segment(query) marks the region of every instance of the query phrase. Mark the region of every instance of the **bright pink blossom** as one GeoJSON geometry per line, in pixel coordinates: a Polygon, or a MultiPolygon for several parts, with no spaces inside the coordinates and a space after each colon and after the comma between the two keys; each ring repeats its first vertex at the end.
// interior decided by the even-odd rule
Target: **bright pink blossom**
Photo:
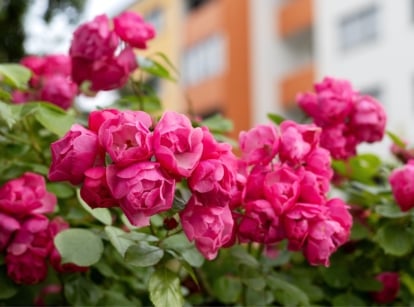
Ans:
{"type": "Polygon", "coordinates": [[[105,121],[116,117],[121,111],[117,109],[105,109],[101,110],[97,110],[93,111],[89,114],[88,121],[88,128],[92,131],[96,133],[98,133],[100,127],[105,121]]]}
{"type": "Polygon", "coordinates": [[[63,75],[56,74],[43,78],[42,87],[39,92],[39,99],[50,102],[66,110],[72,105],[73,101],[77,94],[77,88],[76,84],[72,82],[69,78],[63,75]]]}
{"type": "Polygon", "coordinates": [[[414,207],[414,160],[410,160],[407,164],[399,168],[393,170],[389,177],[389,181],[391,186],[393,195],[397,203],[402,211],[407,211],[414,207]]]}
{"type": "Polygon", "coordinates": [[[376,303],[383,304],[388,304],[394,301],[396,298],[400,289],[400,280],[398,272],[382,272],[376,276],[376,279],[381,282],[383,288],[379,291],[371,293],[372,298],[376,303]]]}
{"type": "Polygon", "coordinates": [[[217,159],[209,159],[201,161],[194,170],[188,180],[189,187],[193,194],[197,197],[199,201],[206,205],[211,205],[222,206],[227,205],[230,200],[231,195],[230,193],[235,183],[235,170],[230,168],[224,163],[217,159]]]}
{"type": "Polygon", "coordinates": [[[245,183],[243,191],[243,198],[244,202],[248,202],[260,199],[266,199],[265,194],[264,183],[266,175],[271,172],[271,167],[268,165],[260,165],[253,167],[249,174],[245,175],[245,183]]]}
{"type": "Polygon", "coordinates": [[[49,221],[45,216],[37,215],[24,220],[20,228],[16,233],[13,239],[7,249],[7,253],[5,258],[5,262],[7,267],[7,272],[10,278],[19,284],[35,284],[40,282],[46,278],[47,272],[47,257],[51,250],[52,246],[51,238],[48,231],[49,221]]]}
{"type": "Polygon", "coordinates": [[[203,152],[203,145],[202,141],[203,137],[203,131],[199,128],[193,128],[190,121],[185,115],[169,111],[171,112],[165,112],[164,114],[154,129],[153,144],[155,156],[157,160],[162,166],[165,169],[173,175],[189,177],[199,162],[203,152]]]}
{"type": "Polygon", "coordinates": [[[350,118],[350,125],[352,130],[356,137],[359,142],[366,142],[371,143],[379,141],[383,138],[385,132],[386,120],[386,114],[384,109],[380,103],[372,97],[368,96],[359,96],[355,103],[355,109],[350,118]]]}
{"type": "Polygon", "coordinates": [[[114,25],[114,30],[119,36],[125,42],[133,47],[142,49],[146,49],[147,45],[147,41],[155,37],[155,30],[151,24],[146,23],[142,17],[138,14],[134,12],[128,11],[121,14],[113,19],[114,25]]]}
{"type": "Polygon", "coordinates": [[[319,176],[325,178],[328,182],[333,176],[333,170],[331,166],[331,156],[328,150],[324,148],[320,147],[316,147],[315,149],[311,151],[309,155],[306,157],[304,166],[306,170],[310,171],[319,176]]]}
{"type": "Polygon", "coordinates": [[[284,233],[279,216],[276,213],[271,203],[265,200],[256,200],[243,205],[245,211],[241,218],[237,231],[240,241],[243,242],[249,241],[268,244],[276,243],[284,238],[284,233]]]}
{"type": "Polygon", "coordinates": [[[303,161],[310,153],[319,143],[319,140],[321,129],[315,125],[311,124],[298,124],[293,121],[287,120],[282,122],[280,126],[281,134],[280,138],[279,153],[280,159],[283,161],[288,161],[295,164],[304,162],[303,161]]]}
{"type": "Polygon", "coordinates": [[[239,140],[240,148],[242,152],[242,159],[249,164],[267,164],[274,158],[277,153],[279,145],[279,136],[277,131],[274,125],[269,124],[267,125],[258,125],[248,131],[242,131],[239,136],[239,140]]]}
{"type": "Polygon", "coordinates": [[[124,111],[105,121],[100,128],[98,135],[100,144],[107,152],[114,163],[121,166],[125,166],[138,161],[148,160],[152,155],[152,134],[149,129],[152,125],[152,119],[147,113],[140,111],[124,111]]]}
{"type": "Polygon", "coordinates": [[[145,226],[149,224],[149,218],[153,215],[171,209],[172,207],[175,190],[175,180],[165,173],[158,163],[154,162],[139,162],[122,169],[114,165],[107,166],[107,181],[110,189],[115,199],[119,200],[119,205],[131,223],[136,226],[145,226]]]}
{"type": "Polygon", "coordinates": [[[341,123],[350,115],[353,109],[353,100],[356,94],[351,85],[348,81],[336,79],[330,77],[326,77],[319,83],[315,84],[315,94],[309,93],[298,95],[297,99],[300,107],[311,117],[314,119],[316,124],[322,126],[341,123]]]}
{"type": "Polygon", "coordinates": [[[231,240],[232,236],[234,221],[229,207],[225,206],[204,206],[196,201],[196,200],[193,196],[186,205],[185,209],[180,212],[180,217],[183,229],[187,237],[190,241],[194,241],[197,248],[203,255],[206,259],[211,260],[217,256],[218,250],[231,240]]]}
{"type": "Polygon", "coordinates": [[[49,179],[52,181],[63,181],[67,180],[73,184],[80,184],[84,177],[84,172],[93,166],[98,153],[98,137],[95,133],[77,124],[74,124],[64,137],[56,141],[51,144],[52,160],[49,172],[49,179]]]}
{"type": "Polygon", "coordinates": [[[40,214],[53,212],[57,202],[56,196],[46,190],[46,186],[45,179],[41,176],[34,173],[26,172],[20,177],[6,182],[0,189],[0,210],[12,216],[20,217],[31,214],[40,214]]]}
{"type": "Polygon", "coordinates": [[[324,127],[321,134],[320,142],[320,146],[328,150],[334,159],[346,159],[356,155],[356,146],[359,144],[354,134],[346,124],[339,124],[331,126],[327,127],[324,127]]]}
{"type": "Polygon", "coordinates": [[[6,214],[1,213],[0,211],[0,252],[2,252],[8,245],[11,239],[14,232],[20,228],[20,224],[18,220],[6,214]]]}
{"type": "Polygon", "coordinates": [[[117,206],[118,202],[114,199],[107,183],[106,176],[106,168],[101,166],[92,168],[85,171],[85,176],[83,184],[80,191],[80,194],[83,200],[92,208],[105,208],[117,206]]]}

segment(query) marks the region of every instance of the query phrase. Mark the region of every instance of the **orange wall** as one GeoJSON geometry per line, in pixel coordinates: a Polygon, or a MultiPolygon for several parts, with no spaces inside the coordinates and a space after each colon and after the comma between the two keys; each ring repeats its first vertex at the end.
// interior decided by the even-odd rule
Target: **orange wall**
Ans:
{"type": "Polygon", "coordinates": [[[238,134],[241,130],[247,130],[250,126],[250,87],[249,80],[250,76],[249,59],[249,50],[248,11],[248,0],[212,0],[202,6],[196,9],[189,15],[185,24],[185,29],[184,46],[188,48],[192,45],[202,40],[211,34],[219,32],[223,34],[227,39],[226,71],[221,75],[204,81],[199,84],[187,88],[186,91],[192,103],[194,110],[198,113],[204,113],[213,110],[221,109],[226,117],[232,119],[235,129],[231,136],[237,138],[238,134]]]}
{"type": "Polygon", "coordinates": [[[309,28],[313,23],[313,0],[289,0],[278,11],[276,19],[277,23],[276,26],[281,36],[284,37],[288,36],[303,29],[309,28]]]}

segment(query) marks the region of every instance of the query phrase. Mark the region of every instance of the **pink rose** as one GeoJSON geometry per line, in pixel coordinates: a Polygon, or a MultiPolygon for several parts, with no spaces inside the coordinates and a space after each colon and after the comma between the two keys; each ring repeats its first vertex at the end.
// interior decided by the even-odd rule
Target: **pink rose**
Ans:
{"type": "Polygon", "coordinates": [[[71,106],[77,94],[77,86],[67,77],[63,75],[56,74],[43,78],[42,88],[40,90],[39,95],[41,100],[47,101],[52,103],[66,110],[71,106]]]}
{"type": "Polygon", "coordinates": [[[180,217],[183,229],[187,237],[190,241],[194,241],[197,248],[203,255],[206,259],[211,260],[217,256],[218,250],[231,240],[232,236],[234,221],[229,207],[225,206],[204,206],[198,202],[193,196],[189,201],[184,209],[180,213],[180,217]]]}
{"type": "Polygon", "coordinates": [[[81,183],[84,177],[84,172],[93,166],[98,153],[98,138],[95,133],[77,124],[74,124],[64,137],[56,141],[51,144],[52,160],[49,172],[49,179],[52,181],[63,181],[67,180],[75,185],[81,183]]]}
{"type": "MultiPolygon", "coordinates": [[[[115,89],[123,87],[127,83],[130,73],[138,67],[133,50],[130,48],[125,48],[117,57],[109,57],[98,60],[92,63],[92,67],[86,70],[90,69],[90,74],[80,81],[76,75],[75,81],[79,84],[84,81],[87,80],[91,81],[91,86],[90,88],[92,91],[109,90],[115,89]]],[[[76,66],[72,71],[82,70],[83,67],[76,66]]]]}
{"type": "Polygon", "coordinates": [[[154,130],[153,143],[154,151],[157,161],[169,172],[175,175],[180,176],[189,177],[197,165],[203,152],[203,145],[202,141],[203,137],[203,131],[199,128],[193,128],[188,118],[184,115],[172,111],[164,113],[154,130]]]}
{"type": "Polygon", "coordinates": [[[109,187],[115,199],[119,200],[119,205],[131,223],[137,227],[149,225],[149,218],[153,215],[171,209],[173,202],[175,191],[175,180],[163,171],[159,164],[154,162],[139,162],[122,169],[114,165],[107,166],[107,179],[109,187]]]}
{"type": "Polygon", "coordinates": [[[16,233],[13,239],[7,249],[7,253],[5,259],[8,274],[10,278],[19,284],[35,284],[40,282],[46,278],[47,272],[47,257],[52,247],[52,242],[48,231],[49,221],[44,215],[35,215],[23,221],[21,227],[16,233]]]}
{"type": "Polygon", "coordinates": [[[345,120],[351,113],[353,109],[353,101],[356,94],[351,85],[348,81],[336,79],[329,77],[325,77],[321,83],[315,84],[315,90],[316,94],[299,94],[297,99],[300,107],[311,117],[313,118],[316,124],[322,126],[343,123],[345,120]]]}
{"type": "Polygon", "coordinates": [[[71,57],[78,57],[90,60],[98,60],[108,56],[111,57],[114,53],[117,47],[118,47],[119,39],[115,33],[110,28],[110,21],[106,15],[100,15],[95,17],[92,21],[85,23],[78,27],[74,33],[69,53],[71,57]]]}
{"type": "Polygon", "coordinates": [[[223,206],[228,205],[231,195],[230,193],[235,183],[235,170],[231,169],[223,162],[217,159],[202,160],[194,170],[188,180],[189,188],[199,201],[206,205],[210,205],[223,206]]]}
{"type": "Polygon", "coordinates": [[[298,200],[300,202],[316,204],[321,204],[325,203],[325,197],[330,188],[330,182],[323,177],[315,175],[314,173],[300,169],[296,170],[300,175],[301,179],[299,184],[300,194],[298,200]]]}
{"type": "MultiPolygon", "coordinates": [[[[88,267],[83,267],[76,265],[72,263],[66,263],[62,264],[62,260],[61,256],[59,252],[54,245],[52,249],[49,256],[51,265],[57,272],[62,273],[84,272],[88,270],[88,267]]],[[[69,228],[69,224],[60,217],[57,217],[51,221],[49,225],[49,230],[52,241],[56,235],[62,231],[69,228]]]]}
{"type": "Polygon", "coordinates": [[[203,152],[200,160],[219,159],[227,164],[229,168],[237,169],[238,160],[232,151],[232,147],[230,144],[223,142],[217,142],[213,135],[206,126],[201,127],[203,134],[202,145],[203,143],[203,152]]]}
{"type": "Polygon", "coordinates": [[[388,304],[394,301],[398,294],[400,287],[400,281],[398,272],[382,272],[376,276],[376,279],[382,283],[383,288],[379,291],[371,293],[373,299],[376,303],[383,304],[388,304]]]}
{"type": "Polygon", "coordinates": [[[258,200],[247,203],[243,206],[245,210],[244,214],[242,215],[240,223],[238,227],[238,235],[241,242],[249,241],[268,244],[276,243],[284,238],[284,233],[279,217],[276,213],[271,203],[265,200],[258,200]]]}
{"type": "Polygon", "coordinates": [[[279,156],[282,161],[287,161],[291,162],[295,164],[302,162],[319,143],[319,141],[321,130],[320,128],[314,125],[310,124],[298,124],[293,121],[287,120],[282,122],[280,126],[281,133],[279,149],[279,156]]]}
{"type": "Polygon", "coordinates": [[[125,42],[133,47],[142,49],[146,49],[147,45],[147,41],[155,37],[155,30],[151,24],[146,23],[142,17],[136,13],[128,11],[130,12],[124,12],[119,15],[113,19],[114,25],[114,30],[119,36],[125,42]]]}
{"type": "Polygon", "coordinates": [[[85,171],[85,176],[83,184],[80,191],[80,194],[83,200],[92,208],[103,208],[114,207],[118,205],[118,202],[114,199],[107,183],[106,174],[106,167],[95,167],[85,171]]]}
{"type": "Polygon", "coordinates": [[[92,131],[96,133],[98,133],[100,127],[105,121],[116,117],[121,111],[117,109],[104,109],[102,110],[96,110],[89,113],[88,122],[88,128],[92,131]]]}
{"type": "Polygon", "coordinates": [[[53,212],[57,202],[56,196],[46,190],[46,185],[43,177],[34,173],[26,172],[20,177],[9,181],[0,188],[0,210],[7,214],[18,217],[22,217],[31,214],[40,214],[53,212]]]}
{"type": "Polygon", "coordinates": [[[246,132],[242,131],[239,136],[239,140],[240,148],[242,152],[242,159],[246,161],[249,164],[267,164],[274,158],[278,151],[279,143],[279,138],[278,133],[274,125],[268,124],[270,125],[259,125],[253,128],[246,132]]]}
{"type": "Polygon", "coordinates": [[[358,143],[356,139],[355,135],[353,135],[348,126],[344,124],[339,124],[334,126],[324,127],[321,134],[320,142],[320,146],[328,150],[334,159],[339,159],[344,160],[356,155],[356,147],[358,143]]]}
{"type": "Polygon", "coordinates": [[[333,176],[333,170],[331,166],[331,156],[328,150],[324,148],[320,147],[316,147],[315,149],[311,151],[309,155],[306,157],[304,166],[306,170],[310,171],[319,176],[325,178],[328,182],[333,176]]]}
{"type": "Polygon", "coordinates": [[[397,203],[402,211],[407,211],[414,207],[414,160],[410,160],[407,164],[399,168],[393,170],[389,178],[389,182],[391,186],[393,195],[397,203]]]}
{"type": "Polygon", "coordinates": [[[297,251],[301,249],[308,235],[309,231],[309,225],[311,224],[311,220],[321,213],[321,208],[319,204],[297,203],[283,215],[283,225],[285,230],[286,236],[289,241],[289,245],[288,246],[289,250],[297,251]]]}
{"type": "Polygon", "coordinates": [[[280,167],[280,165],[275,167],[275,169],[267,174],[264,181],[264,192],[267,200],[272,203],[273,206],[277,213],[280,214],[295,204],[298,199],[300,190],[300,185],[301,177],[296,173],[289,167],[285,165],[280,167]]]}
{"type": "Polygon", "coordinates": [[[11,239],[14,232],[20,228],[20,223],[14,218],[6,214],[4,214],[0,212],[0,252],[4,251],[4,250],[8,245],[11,239]]]}
{"type": "Polygon", "coordinates": [[[98,135],[100,143],[102,146],[108,153],[114,163],[120,166],[125,166],[138,161],[148,160],[152,155],[152,134],[149,129],[152,125],[152,119],[147,113],[140,111],[124,111],[105,121],[100,128],[98,135]]]}
{"type": "Polygon", "coordinates": [[[55,75],[57,74],[65,76],[70,76],[71,72],[71,61],[69,56],[65,54],[52,54],[44,57],[44,63],[42,71],[43,76],[44,75],[55,75]]]}
{"type": "Polygon", "coordinates": [[[252,201],[260,199],[265,199],[264,185],[264,181],[267,174],[271,172],[271,167],[268,165],[258,165],[253,167],[251,171],[247,176],[244,187],[243,192],[243,200],[246,202],[252,201]]]}
{"type": "Polygon", "coordinates": [[[12,96],[11,101],[16,104],[24,103],[30,100],[34,100],[34,96],[33,93],[26,92],[18,90],[14,90],[11,94],[12,96]]]}
{"type": "Polygon", "coordinates": [[[386,122],[386,114],[383,107],[378,101],[373,98],[369,96],[359,96],[355,103],[355,109],[351,116],[350,121],[351,129],[359,142],[366,142],[371,143],[379,141],[383,138],[385,130],[386,122]]]}
{"type": "Polygon", "coordinates": [[[352,217],[349,212],[345,203],[340,199],[330,199],[322,209],[324,210],[318,218],[314,219],[309,227],[309,232],[307,242],[305,243],[303,252],[310,264],[315,265],[321,264],[329,267],[329,258],[331,254],[337,250],[339,246],[343,245],[348,240],[352,224],[352,217]]]}

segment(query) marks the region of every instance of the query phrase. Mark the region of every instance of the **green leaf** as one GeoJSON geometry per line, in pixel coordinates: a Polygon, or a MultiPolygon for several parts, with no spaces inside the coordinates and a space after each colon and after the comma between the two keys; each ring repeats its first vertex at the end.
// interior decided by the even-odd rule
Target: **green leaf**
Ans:
{"type": "Polygon", "coordinates": [[[101,239],[91,231],[84,229],[72,228],[60,232],[54,239],[55,245],[62,257],[62,263],[73,263],[82,266],[89,266],[98,262],[102,255],[103,251],[103,244],[101,239]]]}
{"type": "Polygon", "coordinates": [[[38,106],[35,113],[35,117],[39,123],[45,127],[49,131],[59,136],[63,136],[71,127],[75,121],[74,117],[58,107],[49,103],[37,102],[38,106]]]}
{"type": "Polygon", "coordinates": [[[1,101],[0,102],[0,117],[1,121],[4,121],[8,127],[8,128],[12,128],[16,121],[16,118],[12,111],[11,106],[1,101]]]}
{"type": "Polygon", "coordinates": [[[273,294],[270,290],[266,290],[258,291],[248,287],[246,290],[246,305],[249,306],[272,306],[272,304],[271,304],[274,299],[274,295],[273,294]]]}
{"type": "Polygon", "coordinates": [[[377,233],[375,237],[376,240],[386,253],[391,255],[398,256],[403,256],[407,254],[412,250],[413,246],[413,237],[411,232],[404,225],[400,225],[389,223],[380,228],[377,233]]]}
{"type": "Polygon", "coordinates": [[[368,228],[362,224],[357,221],[354,221],[351,231],[351,240],[359,240],[367,238],[371,237],[370,236],[370,232],[368,228]]]}
{"type": "Polygon", "coordinates": [[[273,122],[277,125],[280,125],[283,121],[287,120],[284,117],[278,114],[269,113],[268,115],[267,113],[267,117],[273,122]]]}
{"type": "Polygon", "coordinates": [[[154,272],[149,281],[149,287],[150,299],[155,306],[156,307],[179,307],[183,306],[184,302],[183,297],[181,291],[180,279],[177,275],[166,268],[162,267],[163,268],[159,268],[154,272]]]}
{"type": "Polygon", "coordinates": [[[262,273],[257,268],[245,266],[241,266],[239,270],[239,275],[241,279],[242,283],[243,283],[249,288],[253,289],[257,291],[261,291],[265,288],[266,284],[266,281],[262,273]]]}
{"type": "Polygon", "coordinates": [[[152,266],[158,263],[162,258],[164,254],[164,251],[158,247],[149,244],[145,242],[142,242],[134,245],[132,245],[128,248],[125,253],[125,261],[130,264],[136,266],[141,267],[145,267],[152,266]]]}
{"type": "Polygon", "coordinates": [[[64,292],[66,298],[72,306],[97,306],[98,303],[102,298],[104,294],[103,289],[99,287],[89,280],[81,275],[77,274],[68,277],[64,285],[64,292]]]}
{"type": "Polygon", "coordinates": [[[111,225],[112,223],[112,217],[110,212],[108,208],[95,208],[93,209],[81,198],[80,193],[80,189],[76,189],[76,193],[78,200],[82,207],[94,217],[101,222],[106,225],[111,225]]]}
{"type": "Polygon", "coordinates": [[[407,216],[411,213],[401,211],[400,207],[399,207],[394,203],[387,203],[385,204],[376,206],[375,208],[375,212],[384,217],[391,218],[399,218],[407,216]]]}
{"type": "Polygon", "coordinates": [[[367,276],[361,277],[363,276],[359,277],[354,277],[352,280],[353,287],[357,290],[361,291],[366,292],[380,291],[381,290],[383,286],[381,282],[374,278],[366,277],[367,276]]]}
{"type": "Polygon", "coordinates": [[[284,306],[309,305],[309,299],[305,292],[299,288],[289,282],[282,279],[278,276],[274,274],[267,276],[268,284],[269,287],[274,290],[273,293],[276,300],[284,306]]]}
{"type": "Polygon", "coordinates": [[[386,133],[390,138],[393,142],[394,143],[399,147],[404,149],[405,147],[406,149],[406,143],[400,138],[395,134],[392,132],[388,130],[387,129],[386,133]]]}
{"type": "Polygon", "coordinates": [[[147,241],[148,242],[155,242],[159,241],[158,237],[144,233],[139,232],[135,231],[130,231],[132,232],[125,232],[125,233],[121,235],[121,237],[135,242],[147,241]]]}
{"type": "Polygon", "coordinates": [[[332,303],[333,306],[366,306],[365,302],[361,299],[355,295],[351,293],[345,293],[336,296],[333,298],[332,303]]]}
{"type": "Polygon", "coordinates": [[[221,114],[216,114],[212,116],[207,118],[198,124],[201,126],[205,126],[208,127],[211,132],[215,132],[224,133],[232,131],[234,129],[232,121],[223,117],[221,114]]]}
{"type": "Polygon", "coordinates": [[[178,75],[180,74],[179,70],[178,70],[168,57],[167,55],[161,52],[157,52],[151,57],[160,57],[169,67],[170,68],[178,75]]]}
{"type": "Polygon", "coordinates": [[[18,293],[19,287],[11,281],[11,280],[7,275],[6,269],[3,265],[3,267],[0,267],[0,290],[1,288],[0,295],[0,300],[3,299],[7,299],[12,297],[18,293]]]}
{"type": "Polygon", "coordinates": [[[24,89],[27,87],[28,82],[31,77],[31,71],[27,68],[19,64],[12,64],[8,63],[6,64],[0,64],[0,73],[4,78],[4,82],[9,85],[15,88],[24,89]]]}
{"type": "Polygon", "coordinates": [[[133,307],[138,307],[143,305],[138,301],[135,298],[133,301],[127,298],[126,295],[128,293],[122,293],[118,291],[114,290],[107,290],[104,292],[104,296],[102,299],[98,304],[98,306],[106,306],[110,307],[114,306],[133,307]]]}
{"type": "Polygon", "coordinates": [[[347,267],[344,263],[340,263],[342,264],[333,264],[329,267],[328,268],[324,267],[320,267],[319,269],[321,273],[323,278],[331,287],[340,289],[345,288],[350,284],[352,280],[351,276],[347,267]]]}
{"type": "Polygon", "coordinates": [[[162,241],[161,247],[165,249],[170,249],[176,251],[185,260],[193,267],[200,267],[204,262],[204,258],[196,248],[193,243],[189,242],[186,236],[182,233],[180,233],[169,237],[162,241]]]}
{"type": "Polygon", "coordinates": [[[163,65],[152,58],[147,58],[140,56],[138,57],[139,69],[142,71],[146,72],[151,75],[157,77],[158,77],[172,81],[177,81],[163,65]]]}
{"type": "Polygon", "coordinates": [[[214,280],[213,287],[213,291],[215,295],[222,302],[228,304],[237,302],[242,292],[242,285],[240,280],[236,277],[225,275],[227,276],[222,276],[214,280]]]}
{"type": "Polygon", "coordinates": [[[72,197],[75,193],[74,188],[70,185],[66,183],[58,182],[54,182],[52,183],[48,183],[47,186],[47,190],[58,196],[56,197],[66,199],[72,197]]]}
{"type": "Polygon", "coordinates": [[[123,258],[124,257],[127,250],[130,246],[134,244],[134,242],[125,238],[121,236],[125,234],[126,234],[123,230],[116,227],[110,226],[105,226],[105,231],[110,241],[115,248],[120,254],[123,258]]]}
{"type": "Polygon", "coordinates": [[[259,264],[256,258],[249,254],[243,246],[234,246],[230,251],[231,256],[234,258],[235,265],[244,265],[249,267],[258,268],[259,264]]]}

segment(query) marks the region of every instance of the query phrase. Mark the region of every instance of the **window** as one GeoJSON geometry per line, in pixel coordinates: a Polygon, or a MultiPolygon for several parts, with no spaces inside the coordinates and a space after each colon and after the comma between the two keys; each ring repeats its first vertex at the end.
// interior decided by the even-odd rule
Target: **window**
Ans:
{"type": "Polygon", "coordinates": [[[376,40],[378,36],[378,10],[376,6],[371,6],[351,15],[347,16],[340,22],[339,33],[340,42],[342,50],[347,50],[366,43],[371,42],[376,40]]]}
{"type": "Polygon", "coordinates": [[[151,11],[145,16],[145,20],[149,23],[153,25],[157,33],[159,33],[161,32],[164,25],[164,18],[162,10],[158,8],[155,9],[151,11]]]}
{"type": "Polygon", "coordinates": [[[226,60],[225,55],[226,51],[225,40],[222,34],[215,34],[189,48],[184,54],[183,61],[183,80],[186,85],[191,85],[196,84],[209,78],[220,74],[224,71],[226,60]]]}

